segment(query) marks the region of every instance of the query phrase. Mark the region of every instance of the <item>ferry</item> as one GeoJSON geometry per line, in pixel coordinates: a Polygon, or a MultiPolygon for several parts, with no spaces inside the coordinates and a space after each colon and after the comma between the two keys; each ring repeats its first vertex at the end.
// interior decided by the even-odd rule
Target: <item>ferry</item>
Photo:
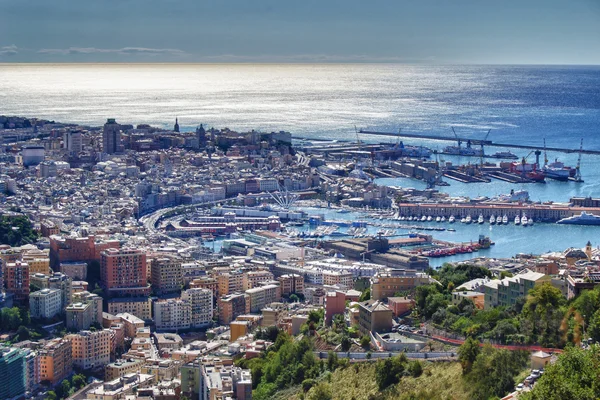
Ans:
{"type": "Polygon", "coordinates": [[[557,224],[562,224],[585,225],[600,225],[600,216],[582,211],[579,216],[574,216],[562,219],[557,222],[557,224]]]}
{"type": "Polygon", "coordinates": [[[551,179],[562,181],[567,181],[571,177],[575,176],[576,170],[575,168],[568,167],[563,164],[565,163],[559,162],[556,158],[554,162],[544,166],[542,170],[546,176],[551,179]]]}
{"type": "Polygon", "coordinates": [[[474,157],[480,157],[484,155],[483,151],[480,149],[472,148],[468,142],[467,147],[453,146],[449,146],[445,147],[442,153],[449,155],[465,156],[474,157]]]}
{"type": "Polygon", "coordinates": [[[501,151],[493,154],[491,157],[501,159],[518,159],[518,156],[513,153],[509,151],[501,151]]]}

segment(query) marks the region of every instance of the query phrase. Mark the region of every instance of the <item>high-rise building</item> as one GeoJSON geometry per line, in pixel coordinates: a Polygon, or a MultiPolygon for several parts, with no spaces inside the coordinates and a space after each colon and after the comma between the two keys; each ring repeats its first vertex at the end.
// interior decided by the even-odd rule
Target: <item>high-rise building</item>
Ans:
{"type": "Polygon", "coordinates": [[[222,324],[228,324],[232,321],[238,316],[249,312],[249,308],[250,304],[248,295],[237,293],[238,294],[233,294],[219,298],[218,302],[219,318],[219,322],[222,324]]]}
{"type": "Polygon", "coordinates": [[[100,261],[101,257],[101,252],[109,248],[119,248],[121,243],[117,240],[103,240],[94,236],[82,237],[65,237],[53,234],[50,238],[50,265],[52,269],[57,270],[62,262],[83,262],[100,261]]]}
{"type": "Polygon", "coordinates": [[[73,295],[73,303],[66,307],[66,329],[79,331],[88,329],[95,323],[102,324],[102,298],[98,295],[83,291],[73,295]]]}
{"type": "Polygon", "coordinates": [[[266,270],[259,270],[257,271],[251,271],[244,273],[242,281],[243,283],[243,290],[251,289],[259,286],[263,282],[273,281],[274,275],[270,271],[266,270]]]}
{"type": "Polygon", "coordinates": [[[154,302],[154,316],[155,326],[157,330],[172,330],[187,329],[190,327],[191,315],[191,304],[189,301],[180,299],[167,299],[154,302]]]}
{"type": "Polygon", "coordinates": [[[147,275],[146,254],[138,249],[111,249],[104,250],[101,254],[101,280],[104,287],[111,295],[124,296],[148,296],[150,292],[150,287],[147,282],[147,275]]]}
{"type": "Polygon", "coordinates": [[[65,339],[57,338],[46,343],[44,347],[39,351],[40,359],[40,379],[50,381],[53,385],[61,381],[69,375],[72,371],[73,360],[72,359],[72,346],[70,341],[65,339]]]}
{"type": "Polygon", "coordinates": [[[68,276],[60,272],[56,272],[51,275],[47,275],[38,273],[34,274],[30,274],[30,283],[42,289],[60,289],[62,297],[60,308],[63,309],[71,303],[72,289],[72,279],[68,276]]]}
{"type": "Polygon", "coordinates": [[[213,315],[213,292],[209,289],[195,288],[193,289],[188,289],[182,293],[182,300],[190,302],[191,308],[191,313],[190,326],[194,328],[202,327],[208,325],[212,321],[213,315]]]}
{"type": "Polygon", "coordinates": [[[111,154],[118,153],[121,148],[121,127],[114,119],[110,118],[104,126],[103,131],[103,152],[107,154],[111,154]]]}
{"type": "Polygon", "coordinates": [[[159,257],[161,258],[156,258],[151,261],[151,281],[153,290],[158,294],[164,294],[180,292],[183,281],[181,259],[177,257],[159,257]]]}
{"type": "Polygon", "coordinates": [[[26,355],[23,350],[14,348],[0,347],[0,398],[7,399],[16,398],[25,394],[26,388],[26,355]]]}
{"type": "Polygon", "coordinates": [[[30,282],[29,273],[29,266],[26,262],[17,261],[8,263],[2,262],[3,266],[4,283],[6,292],[12,294],[15,303],[25,303],[28,301],[30,289],[29,286],[30,282]]]}
{"type": "Polygon", "coordinates": [[[232,293],[239,292],[243,290],[243,282],[244,276],[242,272],[236,271],[227,272],[221,273],[217,275],[218,291],[219,296],[224,296],[228,295],[232,293]]]}
{"type": "Polygon", "coordinates": [[[281,285],[281,293],[284,297],[294,293],[299,294],[304,294],[304,277],[300,275],[296,274],[286,274],[279,277],[278,280],[281,285]]]}
{"type": "Polygon", "coordinates": [[[72,352],[73,364],[83,369],[88,369],[107,364],[110,362],[112,345],[111,341],[114,339],[114,333],[109,329],[93,332],[85,330],[75,334],[68,335],[64,338],[71,341],[72,345],[72,352]]]}
{"type": "Polygon", "coordinates": [[[76,154],[82,151],[83,148],[82,143],[82,131],[68,131],[63,134],[63,146],[65,150],[66,150],[71,154],[76,154]]]}
{"type": "Polygon", "coordinates": [[[62,291],[59,289],[44,289],[31,293],[29,297],[30,314],[32,318],[42,318],[49,319],[61,313],[63,309],[62,306],[62,291]]]}

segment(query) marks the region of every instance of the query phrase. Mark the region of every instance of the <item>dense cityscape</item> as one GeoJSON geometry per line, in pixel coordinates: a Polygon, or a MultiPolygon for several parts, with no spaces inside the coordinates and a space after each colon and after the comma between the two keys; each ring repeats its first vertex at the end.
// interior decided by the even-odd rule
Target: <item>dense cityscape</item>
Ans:
{"type": "MultiPolygon", "coordinates": [[[[348,399],[360,392],[369,398],[537,398],[546,389],[544,370],[562,357],[584,357],[578,352],[600,339],[600,251],[589,242],[578,248],[556,248],[545,254],[516,254],[507,258],[485,256],[494,243],[484,234],[462,243],[436,239],[437,234],[465,224],[518,225],[576,223],[587,215],[600,215],[600,199],[577,197],[566,203],[533,203],[525,190],[494,198],[455,198],[437,190],[443,176],[478,180],[484,163],[468,172],[434,160],[427,148],[396,143],[366,146],[360,139],[341,143],[293,138],[289,132],[243,132],[200,125],[193,131],[181,130],[177,118],[172,129],[122,124],[109,118],[104,126],[96,127],[19,117],[0,117],[0,135],[5,150],[0,156],[0,240],[0,305],[1,311],[0,398],[119,400],[123,399],[329,399],[333,391],[348,399]],[[426,190],[376,184],[374,178],[399,175],[430,182],[426,190]],[[459,254],[469,257],[435,267],[430,261],[459,254]]],[[[506,178],[528,180],[524,170],[503,171],[487,169],[506,178]]],[[[572,175],[580,180],[579,165],[572,175]]]]}

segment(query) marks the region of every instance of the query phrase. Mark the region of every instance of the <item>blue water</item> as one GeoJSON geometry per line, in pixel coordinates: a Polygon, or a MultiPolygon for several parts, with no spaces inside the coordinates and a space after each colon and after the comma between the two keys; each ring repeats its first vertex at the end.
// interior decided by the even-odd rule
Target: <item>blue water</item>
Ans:
{"type": "MultiPolygon", "coordinates": [[[[92,125],[102,125],[109,116],[122,123],[149,123],[156,126],[171,127],[176,117],[184,130],[193,130],[197,124],[241,130],[284,130],[298,136],[317,138],[355,140],[354,127],[395,133],[400,127],[407,132],[451,135],[451,125],[462,137],[483,138],[488,129],[492,129],[489,139],[497,142],[518,143],[541,146],[545,137],[548,146],[578,148],[580,138],[584,139],[584,148],[600,150],[600,67],[520,66],[456,66],[368,65],[20,65],[2,64],[0,68],[0,114],[29,116],[92,125]]],[[[565,227],[538,224],[531,228],[514,227],[456,226],[457,233],[433,234],[441,239],[476,240],[482,229],[498,244],[488,252],[492,256],[510,256],[520,252],[539,252],[564,249],[569,246],[584,246],[589,238],[595,246],[598,242],[598,227],[565,227]]],[[[497,181],[491,184],[461,184],[450,180],[451,186],[441,189],[455,195],[490,196],[508,192],[512,189],[529,189],[533,200],[567,201],[572,195],[600,196],[600,157],[584,155],[582,162],[583,183],[559,183],[516,185],[497,181]]],[[[440,150],[449,143],[427,140],[405,140],[440,150]]],[[[576,165],[577,154],[549,154],[550,159],[557,157],[569,165],[576,165]]],[[[380,183],[418,187],[422,182],[409,180],[379,180],[380,183]]],[[[375,142],[396,139],[361,135],[361,140],[375,142]]],[[[478,162],[474,159],[458,160],[447,157],[451,161],[478,162]]],[[[515,151],[524,157],[528,151],[515,151]]],[[[501,150],[491,147],[488,152],[501,150]]]]}

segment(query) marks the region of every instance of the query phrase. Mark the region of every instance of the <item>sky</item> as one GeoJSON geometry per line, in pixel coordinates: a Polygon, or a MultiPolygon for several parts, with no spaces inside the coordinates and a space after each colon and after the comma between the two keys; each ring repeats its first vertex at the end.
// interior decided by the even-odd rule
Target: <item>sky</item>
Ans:
{"type": "Polygon", "coordinates": [[[337,62],[458,63],[503,64],[600,64],[600,0],[305,0],[301,1],[265,0],[0,0],[0,62],[337,62]]]}

